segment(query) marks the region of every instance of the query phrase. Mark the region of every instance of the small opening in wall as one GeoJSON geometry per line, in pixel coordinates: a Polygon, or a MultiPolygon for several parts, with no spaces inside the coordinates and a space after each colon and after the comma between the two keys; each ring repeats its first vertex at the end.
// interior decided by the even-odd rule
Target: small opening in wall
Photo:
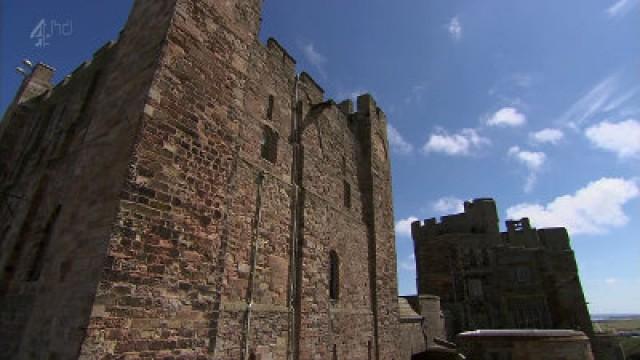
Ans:
{"type": "Polygon", "coordinates": [[[269,95],[267,108],[267,112],[266,116],[268,120],[272,120],[273,119],[274,103],[275,100],[273,95],[269,95]]]}
{"type": "Polygon", "coordinates": [[[261,154],[262,158],[272,163],[276,163],[277,159],[278,141],[278,134],[271,128],[265,125],[263,132],[263,137],[262,141],[261,154]]]}
{"type": "Polygon", "coordinates": [[[342,176],[345,177],[346,175],[347,166],[346,164],[346,160],[345,156],[342,156],[342,161],[341,166],[342,176]]]}
{"type": "Polygon", "coordinates": [[[351,186],[349,182],[345,180],[343,181],[344,187],[344,206],[349,209],[351,208],[351,186]]]}
{"type": "Polygon", "coordinates": [[[53,233],[53,230],[61,208],[61,206],[58,206],[50,217],[45,227],[43,236],[37,244],[36,253],[34,257],[29,271],[27,277],[27,281],[35,281],[39,280],[43,266],[44,258],[50,244],[53,233]]]}
{"type": "Polygon", "coordinates": [[[330,275],[329,273],[330,278],[329,285],[330,299],[337,301],[339,297],[339,258],[337,253],[333,249],[330,253],[330,275]]]}

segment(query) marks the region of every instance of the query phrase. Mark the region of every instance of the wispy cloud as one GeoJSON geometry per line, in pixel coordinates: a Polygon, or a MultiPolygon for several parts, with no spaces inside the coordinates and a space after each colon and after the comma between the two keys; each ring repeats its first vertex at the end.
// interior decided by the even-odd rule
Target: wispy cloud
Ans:
{"type": "Polygon", "coordinates": [[[517,86],[523,88],[528,88],[532,86],[534,80],[533,75],[526,73],[514,73],[511,77],[511,81],[517,86]]]}
{"type": "Polygon", "coordinates": [[[524,125],[526,122],[526,116],[513,107],[504,107],[495,112],[486,122],[487,126],[504,127],[518,127],[524,125]]]}
{"type": "Polygon", "coordinates": [[[397,221],[395,225],[395,230],[396,236],[401,237],[410,237],[411,235],[411,223],[418,221],[418,218],[414,216],[410,216],[410,217],[397,221]]]}
{"type": "Polygon", "coordinates": [[[618,72],[608,76],[588,90],[584,95],[569,107],[569,109],[557,120],[561,124],[576,129],[581,128],[584,124],[594,120],[594,118],[605,116],[617,116],[621,114],[628,114],[633,113],[640,93],[640,86],[636,86],[630,87],[623,83],[623,72],[618,72]]]}
{"type": "Polygon", "coordinates": [[[597,147],[617,154],[619,158],[627,158],[640,156],[640,121],[629,119],[616,123],[605,121],[601,122],[586,129],[585,132],[586,137],[597,147]]]}
{"type": "Polygon", "coordinates": [[[462,37],[463,30],[462,25],[458,17],[459,16],[456,16],[452,18],[447,26],[448,31],[452,39],[456,40],[454,41],[459,41],[462,37]]]}
{"type": "Polygon", "coordinates": [[[640,86],[631,89],[623,93],[618,96],[613,97],[603,109],[603,111],[608,112],[616,110],[625,104],[633,98],[640,93],[640,86]]]}
{"type": "Polygon", "coordinates": [[[422,149],[424,153],[440,153],[451,156],[468,156],[474,154],[472,153],[491,143],[489,139],[480,135],[477,130],[469,128],[463,129],[457,133],[449,134],[445,129],[437,128],[434,133],[431,134],[422,149]]]}
{"type": "Polygon", "coordinates": [[[534,86],[537,81],[537,77],[530,73],[524,72],[516,72],[500,77],[488,91],[489,95],[498,99],[500,104],[503,106],[511,107],[526,108],[527,104],[520,96],[525,93],[534,86]]]}
{"type": "Polygon", "coordinates": [[[606,10],[607,15],[612,18],[616,17],[620,17],[625,15],[629,13],[632,9],[640,4],[640,0],[618,0],[610,6],[606,10]]]}
{"type": "Polygon", "coordinates": [[[604,233],[611,228],[625,226],[630,218],[625,214],[623,206],[640,195],[640,189],[636,181],[619,178],[602,178],[588,184],[574,193],[556,197],[553,201],[545,205],[534,203],[525,203],[516,205],[507,209],[507,218],[518,219],[528,216],[536,227],[550,227],[563,226],[572,234],[599,234],[604,233]]]}
{"type": "Polygon", "coordinates": [[[423,93],[427,86],[423,85],[419,84],[420,85],[414,85],[411,89],[409,95],[406,96],[404,100],[405,104],[417,103],[421,102],[423,97],[423,93]]]}
{"type": "Polygon", "coordinates": [[[391,124],[387,124],[387,129],[389,141],[390,146],[392,150],[400,154],[405,154],[403,155],[409,154],[413,152],[413,145],[406,141],[402,135],[400,134],[398,130],[394,128],[391,124]]]}
{"type": "Polygon", "coordinates": [[[451,214],[460,213],[464,212],[464,201],[456,197],[450,196],[446,196],[448,197],[443,197],[435,201],[431,204],[432,210],[442,215],[446,215],[451,214]]]}
{"type": "Polygon", "coordinates": [[[508,154],[511,157],[515,159],[526,167],[528,171],[528,175],[524,187],[524,192],[530,192],[535,184],[538,174],[546,160],[546,154],[542,152],[535,152],[523,150],[519,146],[514,146],[509,149],[508,154]]]}
{"type": "Polygon", "coordinates": [[[529,134],[530,139],[533,143],[540,144],[556,144],[560,142],[564,138],[564,134],[561,130],[553,128],[546,128],[529,134]]]}
{"type": "Polygon", "coordinates": [[[571,127],[576,127],[581,125],[591,117],[596,114],[602,111],[602,110],[610,99],[618,85],[617,75],[611,75],[597,84],[591,89],[581,98],[570,107],[562,116],[560,122],[571,127]]]}
{"type": "Polygon", "coordinates": [[[326,76],[326,73],[324,67],[328,60],[326,56],[317,51],[313,43],[306,43],[302,48],[303,53],[306,59],[309,63],[317,68],[321,75],[326,76]]]}
{"type": "Polygon", "coordinates": [[[619,279],[615,278],[606,278],[604,282],[608,285],[614,285],[618,283],[619,283],[619,279]]]}

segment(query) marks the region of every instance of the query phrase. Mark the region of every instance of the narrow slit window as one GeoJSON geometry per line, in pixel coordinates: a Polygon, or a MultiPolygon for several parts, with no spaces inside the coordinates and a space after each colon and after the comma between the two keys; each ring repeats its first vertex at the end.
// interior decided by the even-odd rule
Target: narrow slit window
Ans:
{"type": "Polygon", "coordinates": [[[277,159],[278,141],[278,134],[271,128],[265,125],[264,130],[261,151],[262,158],[272,163],[276,163],[277,159]]]}
{"type": "Polygon", "coordinates": [[[42,271],[44,259],[46,253],[49,247],[53,233],[53,229],[54,227],[60,211],[60,207],[59,205],[51,216],[44,230],[44,233],[40,241],[38,242],[35,255],[32,261],[32,263],[27,276],[27,281],[35,281],[39,280],[42,271]]]}
{"type": "Polygon", "coordinates": [[[268,121],[273,119],[274,103],[275,100],[273,95],[270,95],[268,99],[267,114],[266,113],[268,121]]]}
{"type": "Polygon", "coordinates": [[[330,278],[329,285],[330,299],[338,301],[339,295],[339,260],[338,256],[336,252],[332,250],[330,253],[330,275],[329,273],[330,278]]]}
{"type": "Polygon", "coordinates": [[[346,177],[346,169],[347,171],[346,159],[343,155],[342,157],[342,161],[341,166],[342,176],[345,177],[346,177]]]}
{"type": "Polygon", "coordinates": [[[351,186],[349,182],[345,180],[343,181],[344,191],[344,206],[349,209],[351,208],[351,186]]]}

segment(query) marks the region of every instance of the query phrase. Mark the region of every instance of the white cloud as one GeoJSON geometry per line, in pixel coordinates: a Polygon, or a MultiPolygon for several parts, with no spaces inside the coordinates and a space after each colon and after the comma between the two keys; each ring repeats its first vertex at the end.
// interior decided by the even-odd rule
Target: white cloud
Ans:
{"type": "Polygon", "coordinates": [[[525,183],[524,190],[526,192],[530,192],[533,188],[537,179],[538,172],[540,171],[546,160],[546,154],[542,152],[533,152],[520,149],[518,146],[513,146],[508,150],[508,155],[527,167],[529,172],[525,183]]]}
{"type": "Polygon", "coordinates": [[[432,203],[432,209],[440,214],[449,214],[460,213],[464,212],[464,201],[458,198],[448,196],[450,197],[443,197],[439,199],[432,203]]]}
{"type": "Polygon", "coordinates": [[[399,262],[399,266],[401,270],[407,271],[410,272],[416,272],[415,256],[412,254],[403,260],[399,262]]]}
{"type": "Polygon", "coordinates": [[[609,228],[625,226],[630,219],[624,212],[623,207],[626,203],[640,195],[640,190],[636,181],[620,178],[602,178],[591,183],[571,194],[559,196],[546,205],[527,203],[518,204],[507,209],[506,213],[508,218],[519,219],[528,216],[536,227],[566,227],[569,232],[574,235],[581,234],[598,234],[606,232],[609,228]]]}
{"type": "Polygon", "coordinates": [[[516,127],[524,125],[526,122],[526,116],[518,111],[516,108],[510,107],[504,107],[492,115],[487,121],[487,125],[491,126],[508,127],[516,127]]]}
{"type": "Polygon", "coordinates": [[[324,66],[327,62],[327,57],[322,54],[316,50],[313,43],[309,43],[304,45],[302,49],[304,55],[308,62],[314,66],[324,75],[324,66]]]}
{"type": "Polygon", "coordinates": [[[621,158],[626,158],[640,155],[640,122],[633,119],[629,119],[618,123],[614,123],[605,121],[590,127],[585,130],[585,134],[590,141],[597,147],[606,150],[614,152],[621,158]]]}
{"type": "Polygon", "coordinates": [[[397,236],[400,237],[410,237],[411,235],[411,223],[412,223],[419,220],[418,218],[414,216],[407,217],[409,218],[398,220],[395,225],[395,231],[397,236]]]}
{"type": "Polygon", "coordinates": [[[476,129],[463,129],[459,132],[454,134],[449,134],[443,129],[436,129],[436,132],[431,134],[428,140],[423,147],[423,151],[426,153],[435,152],[442,153],[453,156],[463,156],[470,155],[472,150],[476,150],[486,145],[490,144],[490,140],[478,134],[476,129]]]}
{"type": "Polygon", "coordinates": [[[630,12],[634,7],[640,4],[640,0],[618,0],[608,8],[607,8],[606,12],[609,17],[614,17],[623,16],[630,12]]]}
{"type": "Polygon", "coordinates": [[[552,144],[556,144],[564,138],[564,134],[561,130],[552,128],[546,128],[539,131],[531,133],[529,135],[531,140],[536,143],[541,144],[547,143],[552,144]]]}
{"type": "Polygon", "coordinates": [[[447,27],[449,33],[452,38],[457,41],[461,39],[463,29],[458,17],[456,16],[451,19],[447,27]]]}
{"type": "Polygon", "coordinates": [[[529,170],[536,171],[540,169],[544,163],[546,159],[545,153],[541,152],[533,152],[520,149],[518,146],[514,146],[509,149],[508,154],[513,157],[526,166],[529,170]]]}
{"type": "Polygon", "coordinates": [[[407,142],[399,132],[390,124],[388,124],[387,129],[388,134],[389,142],[391,149],[396,151],[401,154],[410,154],[413,150],[413,145],[407,142]]]}

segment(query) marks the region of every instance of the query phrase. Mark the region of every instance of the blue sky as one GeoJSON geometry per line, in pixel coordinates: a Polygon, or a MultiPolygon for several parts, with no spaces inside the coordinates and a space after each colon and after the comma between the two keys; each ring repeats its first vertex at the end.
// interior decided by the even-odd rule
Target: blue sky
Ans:
{"type": "MultiPolygon", "coordinates": [[[[509,217],[529,216],[535,226],[568,226],[590,309],[593,313],[640,312],[640,54],[640,0],[442,1],[407,1],[356,0],[266,0],[264,8],[262,38],[276,37],[298,61],[299,70],[310,72],[325,89],[328,97],[340,100],[370,91],[389,117],[400,286],[401,294],[416,291],[411,239],[407,232],[410,219],[438,216],[457,211],[463,199],[495,197],[502,222],[509,217]]],[[[3,2],[0,41],[0,107],[4,112],[21,79],[14,69],[23,57],[48,63],[57,68],[57,81],[91,56],[93,51],[118,34],[131,7],[131,0],[103,1],[69,0],[58,2],[32,0],[3,2]],[[63,31],[56,28],[46,47],[36,47],[37,39],[30,36],[43,18],[46,24],[73,24],[63,31]]]]}

